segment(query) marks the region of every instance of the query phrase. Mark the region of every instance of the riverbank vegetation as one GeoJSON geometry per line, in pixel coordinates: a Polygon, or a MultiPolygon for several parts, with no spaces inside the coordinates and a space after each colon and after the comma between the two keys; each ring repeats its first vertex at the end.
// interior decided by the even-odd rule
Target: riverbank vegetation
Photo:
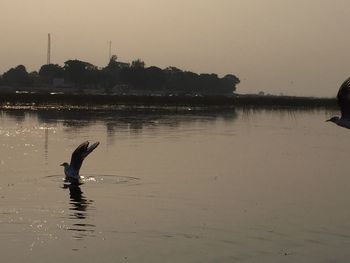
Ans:
{"type": "Polygon", "coordinates": [[[231,108],[236,107],[259,108],[322,108],[337,109],[337,103],[335,98],[289,97],[291,96],[268,96],[246,95],[236,95],[232,97],[218,96],[206,96],[202,97],[182,96],[148,96],[104,95],[96,95],[86,94],[82,95],[76,94],[53,94],[31,93],[5,93],[0,95],[0,107],[15,107],[19,106],[32,107],[47,107],[68,108],[72,107],[97,108],[137,107],[145,108],[176,107],[222,107],[231,108]]]}
{"type": "Polygon", "coordinates": [[[99,68],[87,62],[76,60],[67,60],[62,67],[56,64],[43,65],[38,72],[28,72],[24,66],[20,65],[5,72],[0,78],[0,107],[32,106],[37,107],[106,107],[118,107],[122,106],[133,107],[198,107],[202,106],[239,107],[307,107],[318,108],[323,107],[336,108],[336,100],[332,98],[321,98],[265,95],[243,95],[235,94],[236,86],[240,81],[235,75],[230,74],[221,78],[214,74],[198,74],[173,67],[162,69],[152,66],[147,68],[142,60],[135,60],[131,64],[118,61],[116,56],[112,56],[107,66],[99,68]]]}
{"type": "Polygon", "coordinates": [[[221,78],[216,74],[198,74],[188,71],[184,71],[175,67],[169,67],[162,69],[154,66],[146,67],[144,62],[139,59],[131,62],[131,64],[118,61],[116,56],[112,56],[107,66],[100,68],[90,63],[78,60],[69,60],[65,62],[63,67],[56,64],[51,64],[43,65],[37,73],[36,71],[28,73],[24,65],[20,65],[10,69],[3,74],[0,79],[0,92],[23,91],[29,92],[44,93],[87,94],[137,96],[233,96],[236,86],[241,81],[235,75],[229,74],[221,78]]]}

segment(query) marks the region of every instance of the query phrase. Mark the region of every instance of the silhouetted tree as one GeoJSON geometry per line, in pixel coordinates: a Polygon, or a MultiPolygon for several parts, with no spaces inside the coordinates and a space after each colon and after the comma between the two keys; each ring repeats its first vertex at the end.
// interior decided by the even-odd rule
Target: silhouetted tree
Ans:
{"type": "Polygon", "coordinates": [[[102,69],[101,77],[102,77],[103,86],[107,89],[109,89],[113,87],[120,82],[120,74],[121,68],[122,68],[120,64],[117,60],[117,56],[115,55],[113,55],[110,60],[108,64],[105,68],[102,69]]]}
{"type": "Polygon", "coordinates": [[[200,86],[199,79],[199,75],[195,73],[187,71],[182,73],[182,77],[183,85],[182,93],[187,94],[195,95],[197,94],[201,94],[202,92],[202,87],[200,86]]]}
{"type": "Polygon", "coordinates": [[[63,78],[64,76],[64,69],[60,66],[56,64],[46,64],[41,67],[39,71],[39,75],[42,82],[46,84],[52,84],[54,78],[63,78]]]}
{"type": "Polygon", "coordinates": [[[32,86],[33,82],[28,73],[25,67],[26,66],[20,65],[16,66],[18,67],[12,68],[3,74],[3,82],[5,85],[21,87],[27,86],[32,86]]]}
{"type": "Polygon", "coordinates": [[[144,62],[138,59],[133,61],[132,62],[130,67],[128,67],[122,68],[121,73],[121,80],[125,83],[130,84],[132,87],[140,89],[145,88],[145,78],[146,80],[145,67],[144,69],[145,64],[144,62]]]}
{"type": "Polygon", "coordinates": [[[149,90],[154,90],[159,91],[163,89],[164,87],[165,79],[165,75],[162,69],[159,68],[154,66],[152,66],[145,69],[145,88],[147,88],[149,90]]]}
{"type": "Polygon", "coordinates": [[[64,78],[66,83],[72,82],[76,87],[83,88],[104,88],[104,92],[108,92],[115,86],[122,85],[120,91],[128,93],[128,87],[138,91],[142,94],[147,94],[151,95],[155,93],[162,94],[186,95],[195,96],[199,95],[204,96],[228,96],[232,95],[240,81],[235,75],[229,74],[221,78],[216,74],[198,74],[188,71],[183,71],[175,67],[168,67],[163,70],[154,66],[145,68],[145,63],[139,59],[133,61],[130,65],[127,63],[119,62],[117,56],[113,55],[106,67],[99,69],[90,63],[78,60],[69,60],[64,63],[64,67],[54,64],[44,65],[40,68],[39,73],[35,72],[28,73],[24,66],[20,65],[5,72],[0,79],[0,85],[19,86],[29,86],[52,83],[54,78],[64,78]]]}
{"type": "Polygon", "coordinates": [[[220,85],[218,77],[216,74],[200,74],[199,79],[199,85],[201,88],[203,92],[203,94],[208,95],[218,95],[215,93],[220,93],[216,91],[220,88],[220,85]]]}
{"type": "Polygon", "coordinates": [[[182,70],[172,66],[170,66],[164,69],[164,70],[166,73],[171,75],[172,74],[182,73],[183,72],[182,70]]]}
{"type": "Polygon", "coordinates": [[[140,89],[145,87],[145,69],[143,68],[135,68],[129,67],[131,68],[126,68],[122,69],[121,74],[123,82],[127,84],[132,86],[132,87],[140,89]]]}
{"type": "Polygon", "coordinates": [[[64,67],[65,79],[75,84],[76,86],[81,87],[88,84],[93,84],[97,83],[99,79],[99,75],[97,67],[87,62],[76,60],[68,60],[67,62],[66,60],[64,67]]]}
{"type": "Polygon", "coordinates": [[[232,92],[234,92],[236,90],[236,86],[240,83],[240,79],[234,75],[232,74],[226,74],[221,80],[225,90],[232,92]]]}
{"type": "Polygon", "coordinates": [[[164,68],[165,78],[165,82],[166,88],[169,92],[170,93],[177,93],[179,92],[184,88],[181,86],[183,82],[182,78],[183,76],[183,71],[175,67],[170,66],[165,69],[164,68]]]}
{"type": "Polygon", "coordinates": [[[28,74],[31,84],[30,86],[34,86],[39,84],[39,75],[37,71],[33,71],[28,74]]]}
{"type": "Polygon", "coordinates": [[[113,54],[115,55],[112,55],[108,64],[107,67],[108,68],[114,69],[119,68],[117,58],[118,58],[117,55],[113,54]]]}
{"type": "Polygon", "coordinates": [[[145,63],[139,59],[132,61],[131,66],[131,68],[143,68],[145,67],[145,63]]]}

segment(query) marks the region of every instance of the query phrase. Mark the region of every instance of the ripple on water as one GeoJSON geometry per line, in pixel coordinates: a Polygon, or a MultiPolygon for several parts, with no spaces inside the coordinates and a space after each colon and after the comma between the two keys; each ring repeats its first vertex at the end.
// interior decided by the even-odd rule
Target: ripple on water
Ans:
{"type": "MultiPolygon", "coordinates": [[[[132,183],[132,182],[140,180],[140,178],[134,177],[117,175],[113,175],[109,174],[110,175],[104,174],[86,174],[81,176],[81,183],[84,184],[117,184],[132,183]]],[[[61,173],[56,175],[49,175],[44,178],[46,178],[55,182],[64,182],[64,178],[61,173]]]]}

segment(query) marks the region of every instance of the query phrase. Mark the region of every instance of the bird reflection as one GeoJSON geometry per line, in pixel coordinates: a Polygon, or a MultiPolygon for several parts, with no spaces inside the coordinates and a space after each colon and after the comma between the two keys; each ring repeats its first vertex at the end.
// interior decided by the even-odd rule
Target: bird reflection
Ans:
{"type": "Polygon", "coordinates": [[[93,224],[86,223],[86,219],[88,218],[87,209],[88,211],[89,205],[94,202],[88,199],[84,196],[82,191],[79,185],[68,185],[64,185],[64,188],[69,188],[70,203],[69,201],[70,206],[69,210],[73,212],[68,216],[72,219],[78,220],[67,230],[74,231],[75,235],[73,237],[77,239],[81,239],[85,237],[89,233],[93,233],[96,226],[93,224]]]}
{"type": "Polygon", "coordinates": [[[68,188],[69,190],[69,194],[70,200],[69,204],[72,206],[68,209],[74,212],[70,214],[71,218],[82,219],[83,219],[87,218],[87,214],[86,211],[88,207],[93,201],[91,200],[86,199],[86,198],[80,188],[79,185],[69,184],[68,185],[64,185],[64,188],[68,188]]]}
{"type": "Polygon", "coordinates": [[[69,185],[70,201],[71,206],[70,208],[73,212],[74,213],[70,215],[78,219],[85,219],[87,215],[86,212],[88,206],[92,201],[85,198],[81,189],[78,185],[69,185]]]}

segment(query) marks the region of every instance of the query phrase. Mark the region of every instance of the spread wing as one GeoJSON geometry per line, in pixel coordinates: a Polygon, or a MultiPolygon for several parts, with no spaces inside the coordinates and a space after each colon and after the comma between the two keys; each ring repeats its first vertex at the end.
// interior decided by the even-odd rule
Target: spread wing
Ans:
{"type": "Polygon", "coordinates": [[[87,141],[79,145],[72,154],[70,165],[75,171],[79,172],[80,169],[83,161],[99,144],[99,142],[97,142],[93,144],[89,147],[89,142],[87,141]]]}
{"type": "Polygon", "coordinates": [[[348,78],[348,79],[344,81],[339,90],[337,96],[338,104],[340,108],[342,117],[349,119],[350,119],[350,78],[348,78]]]}

